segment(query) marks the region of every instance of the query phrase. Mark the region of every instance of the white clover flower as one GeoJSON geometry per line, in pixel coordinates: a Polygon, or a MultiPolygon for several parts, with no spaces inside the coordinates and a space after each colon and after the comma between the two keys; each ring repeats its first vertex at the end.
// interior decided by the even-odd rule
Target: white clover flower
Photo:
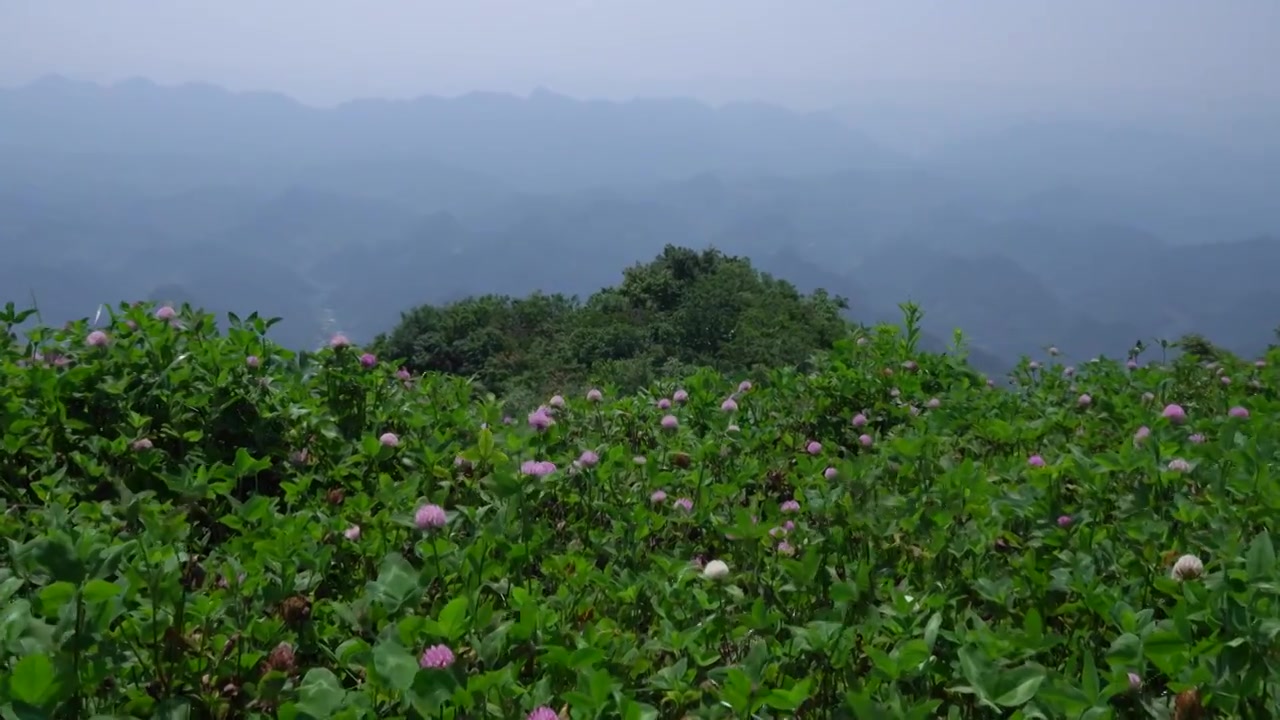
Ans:
{"type": "Polygon", "coordinates": [[[1204,571],[1204,567],[1202,561],[1194,555],[1187,554],[1180,557],[1175,563],[1171,572],[1171,577],[1176,580],[1183,581],[1200,577],[1204,571]]]}
{"type": "Polygon", "coordinates": [[[703,576],[708,579],[713,580],[719,580],[727,577],[729,573],[729,568],[726,563],[720,560],[712,560],[707,562],[703,570],[703,576]]]}

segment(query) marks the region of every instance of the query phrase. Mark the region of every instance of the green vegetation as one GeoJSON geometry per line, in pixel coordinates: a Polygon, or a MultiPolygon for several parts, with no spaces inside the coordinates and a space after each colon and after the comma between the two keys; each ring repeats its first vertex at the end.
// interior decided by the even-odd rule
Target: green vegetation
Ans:
{"type": "Polygon", "coordinates": [[[626,269],[621,285],[596,292],[584,303],[559,295],[535,295],[521,300],[497,295],[466,299],[443,307],[423,306],[405,314],[398,328],[375,341],[375,350],[387,356],[407,358],[410,371],[434,371],[474,377],[481,388],[509,397],[517,389],[533,390],[540,397],[610,382],[628,393],[664,377],[680,377],[702,366],[737,375],[782,366],[804,367],[813,352],[827,349],[851,329],[839,314],[848,304],[821,291],[802,296],[791,284],[755,270],[747,258],[729,257],[716,250],[698,251],[668,245],[655,261],[626,269]]]}
{"type": "MultiPolygon", "coordinates": [[[[345,344],[297,355],[263,339],[270,323],[252,316],[219,335],[209,314],[122,304],[94,330],[84,321],[18,339],[13,306],[0,317],[0,425],[4,450],[0,561],[0,714],[14,718],[745,718],[1202,717],[1279,717],[1280,574],[1269,528],[1280,506],[1274,468],[1280,453],[1278,352],[1265,365],[1226,356],[1209,365],[1188,355],[1166,365],[1023,363],[1010,390],[991,388],[958,358],[918,351],[918,315],[909,306],[905,332],[888,326],[839,339],[806,368],[755,372],[747,384],[711,370],[651,383],[635,394],[571,392],[507,424],[500,401],[455,375],[413,375],[345,344]]],[[[445,363],[424,337],[460,352],[447,370],[553,381],[554,362],[566,363],[566,384],[626,359],[653,370],[668,353],[684,364],[729,362],[733,371],[795,355],[836,330],[806,324],[836,301],[804,300],[812,315],[760,314],[795,295],[779,284],[761,299],[745,262],[671,253],[580,308],[560,299],[486,300],[410,315],[422,363],[445,363]],[[512,337],[513,317],[528,313],[547,333],[512,337]],[[636,301],[670,292],[666,305],[636,301]]]]}

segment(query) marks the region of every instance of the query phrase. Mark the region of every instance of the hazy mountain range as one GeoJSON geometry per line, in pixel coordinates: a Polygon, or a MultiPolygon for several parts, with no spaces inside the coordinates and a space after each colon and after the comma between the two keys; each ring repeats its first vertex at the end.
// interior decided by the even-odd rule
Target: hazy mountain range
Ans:
{"type": "Polygon", "coordinates": [[[278,340],[308,347],[336,328],[362,340],[391,327],[408,307],[485,292],[585,294],[618,281],[625,265],[650,258],[666,244],[721,247],[807,289],[821,286],[850,298],[854,319],[890,319],[903,299],[922,302],[931,335],[946,338],[957,325],[996,363],[1055,344],[1075,356],[1122,355],[1135,340],[1197,332],[1238,352],[1256,353],[1279,325],[1280,211],[1280,142],[1261,133],[1255,146],[1144,128],[1114,127],[1050,118],[993,127],[912,156],[887,149],[860,132],[857,112],[797,113],[759,103],[713,107],[690,100],[580,101],[539,90],[527,97],[485,94],[400,101],[367,100],[319,110],[273,94],[235,94],[205,84],[163,88],[141,79],[106,87],[51,77],[0,95],[0,300],[37,301],[46,323],[92,315],[99,303],[139,298],[194,302],[210,309],[282,315],[278,340]]]}

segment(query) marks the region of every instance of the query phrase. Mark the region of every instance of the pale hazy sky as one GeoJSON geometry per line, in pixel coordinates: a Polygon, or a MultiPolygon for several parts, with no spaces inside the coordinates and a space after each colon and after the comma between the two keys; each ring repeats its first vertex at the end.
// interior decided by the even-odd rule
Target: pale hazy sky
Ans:
{"type": "Polygon", "coordinates": [[[322,105],[359,96],[454,95],[475,89],[526,93],[539,85],[579,97],[690,96],[711,100],[765,99],[805,108],[860,101],[979,99],[1028,104],[1040,102],[1095,109],[1111,103],[1206,104],[1252,100],[1280,103],[1280,0],[520,0],[0,0],[0,85],[19,85],[50,72],[101,82],[143,75],[165,84],[199,80],[239,89],[270,89],[322,105]]]}

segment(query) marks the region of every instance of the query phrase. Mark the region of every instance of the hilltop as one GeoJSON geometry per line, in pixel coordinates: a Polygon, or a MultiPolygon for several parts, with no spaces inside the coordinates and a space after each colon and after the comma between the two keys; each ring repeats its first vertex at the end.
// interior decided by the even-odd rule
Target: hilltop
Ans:
{"type": "Polygon", "coordinates": [[[600,290],[583,301],[561,295],[534,295],[523,299],[495,296],[465,299],[442,307],[424,306],[408,311],[393,331],[377,339],[373,348],[385,356],[405,358],[407,370],[447,372],[474,379],[481,388],[503,395],[522,389],[542,398],[557,392],[582,392],[594,384],[611,384],[629,394],[662,377],[687,374],[700,367],[737,375],[780,367],[810,368],[811,357],[849,334],[854,325],[843,317],[848,301],[820,289],[809,295],[754,268],[748,259],[728,256],[712,249],[701,253],[668,245],[655,260],[628,268],[620,285],[600,290]]]}

